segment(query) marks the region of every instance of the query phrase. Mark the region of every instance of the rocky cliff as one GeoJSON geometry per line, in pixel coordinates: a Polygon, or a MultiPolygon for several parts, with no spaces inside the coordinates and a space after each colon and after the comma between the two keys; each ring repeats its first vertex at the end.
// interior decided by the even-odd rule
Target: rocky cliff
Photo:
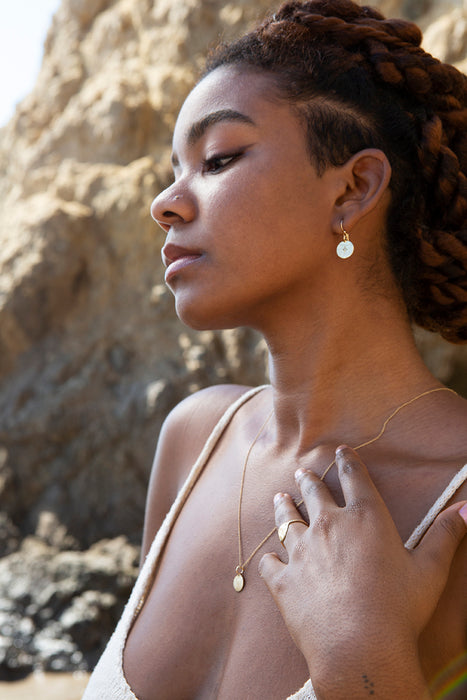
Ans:
{"type": "MultiPolygon", "coordinates": [[[[18,107],[15,115],[0,135],[0,552],[0,678],[17,676],[39,665],[55,669],[91,666],[117,617],[135,574],[147,480],[158,430],[167,411],[187,393],[213,382],[259,383],[264,376],[264,348],[252,332],[245,330],[195,333],[175,321],[171,296],[164,288],[160,257],[161,235],[147,213],[153,196],[168,182],[171,133],[179,106],[195,79],[208,45],[240,33],[270,7],[270,1],[170,0],[63,0],[47,36],[43,65],[35,89],[18,107]]],[[[415,18],[426,31],[426,46],[441,57],[467,67],[467,11],[462,1],[384,0],[376,3],[386,12],[415,18]]],[[[467,354],[424,333],[419,336],[428,363],[440,377],[467,394],[467,354]]]]}

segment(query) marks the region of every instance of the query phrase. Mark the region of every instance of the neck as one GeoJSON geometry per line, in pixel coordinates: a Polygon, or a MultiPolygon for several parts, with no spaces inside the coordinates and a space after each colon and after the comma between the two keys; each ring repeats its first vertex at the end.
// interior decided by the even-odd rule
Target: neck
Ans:
{"type": "Polygon", "coordinates": [[[426,390],[440,385],[427,370],[416,348],[410,326],[399,310],[388,306],[377,314],[335,314],[306,323],[298,314],[289,314],[287,323],[281,322],[279,331],[266,334],[269,350],[271,383],[273,388],[277,444],[282,447],[293,445],[298,454],[306,452],[319,441],[346,442],[352,445],[362,442],[377,433],[383,420],[397,406],[426,390]]]}

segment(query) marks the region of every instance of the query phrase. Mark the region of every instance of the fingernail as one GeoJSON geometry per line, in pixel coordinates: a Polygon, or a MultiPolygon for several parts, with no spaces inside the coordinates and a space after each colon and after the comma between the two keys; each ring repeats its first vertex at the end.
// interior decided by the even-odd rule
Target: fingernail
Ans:
{"type": "Polygon", "coordinates": [[[339,446],[338,446],[336,450],[336,456],[338,456],[345,452],[345,451],[349,449],[347,445],[343,444],[339,446]]]}
{"type": "Polygon", "coordinates": [[[306,473],[306,470],[302,468],[300,468],[295,472],[294,476],[297,483],[300,482],[300,481],[306,473]]]}
{"type": "Polygon", "coordinates": [[[284,495],[283,493],[276,493],[273,500],[274,501],[274,505],[278,505],[282,499],[283,499],[284,495]]]}
{"type": "Polygon", "coordinates": [[[467,525],[467,503],[465,503],[460,509],[461,510],[457,511],[467,525]]]}

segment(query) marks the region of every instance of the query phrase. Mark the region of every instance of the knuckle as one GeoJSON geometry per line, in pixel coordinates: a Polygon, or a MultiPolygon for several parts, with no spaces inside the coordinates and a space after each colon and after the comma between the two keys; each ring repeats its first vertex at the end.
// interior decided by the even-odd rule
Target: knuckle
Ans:
{"type": "Polygon", "coordinates": [[[332,515],[328,511],[323,511],[316,516],[310,524],[310,527],[316,532],[321,534],[328,535],[332,528],[334,519],[332,515]]]}
{"type": "Polygon", "coordinates": [[[444,517],[442,513],[438,520],[437,525],[442,531],[447,533],[448,535],[453,541],[458,542],[462,536],[465,532],[465,529],[460,518],[455,518],[450,514],[445,516],[444,517]]]}
{"type": "Polygon", "coordinates": [[[302,491],[303,495],[312,495],[317,494],[321,491],[323,487],[323,483],[318,479],[311,476],[303,480],[302,485],[302,491]]]}
{"type": "Polygon", "coordinates": [[[351,503],[347,505],[346,510],[350,513],[356,515],[362,515],[366,513],[371,505],[370,499],[362,497],[354,499],[351,503]]]}
{"type": "Polygon", "coordinates": [[[303,561],[308,554],[308,547],[305,541],[301,538],[297,540],[297,541],[290,555],[290,558],[298,562],[303,561]]]}
{"type": "Polygon", "coordinates": [[[362,468],[362,465],[357,456],[351,453],[345,455],[342,459],[340,463],[340,470],[342,474],[351,476],[356,473],[360,472],[362,468]]]}
{"type": "Polygon", "coordinates": [[[284,518],[284,516],[286,512],[285,504],[281,501],[281,503],[275,507],[275,511],[276,521],[280,523],[284,518]]]}
{"type": "Polygon", "coordinates": [[[279,503],[275,507],[275,517],[276,525],[279,526],[284,522],[289,519],[291,511],[291,504],[285,499],[287,498],[282,498],[279,503]]]}

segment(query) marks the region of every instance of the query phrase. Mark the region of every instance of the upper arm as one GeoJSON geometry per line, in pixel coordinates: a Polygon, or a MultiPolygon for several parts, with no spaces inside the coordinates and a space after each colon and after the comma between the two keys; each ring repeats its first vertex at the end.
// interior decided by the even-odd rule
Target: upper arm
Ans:
{"type": "Polygon", "coordinates": [[[225,411],[248,387],[236,385],[218,385],[200,391],[186,398],[169,413],[161,429],[149,482],[146,506],[141,557],[141,563],[145,559],[155,535],[158,530],[210,434],[212,430],[225,411]]]}

